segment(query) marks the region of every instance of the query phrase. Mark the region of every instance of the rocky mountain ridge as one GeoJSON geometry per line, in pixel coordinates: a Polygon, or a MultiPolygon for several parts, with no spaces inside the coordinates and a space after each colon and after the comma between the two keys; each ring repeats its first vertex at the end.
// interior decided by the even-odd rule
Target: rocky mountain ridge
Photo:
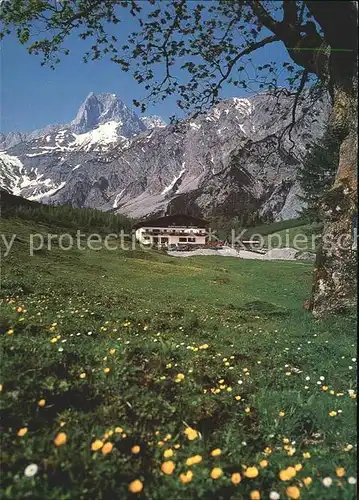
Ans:
{"type": "Polygon", "coordinates": [[[0,132],[0,151],[6,150],[22,142],[28,142],[65,129],[77,134],[83,134],[94,130],[102,125],[111,122],[116,122],[116,126],[117,136],[122,136],[127,138],[149,129],[166,126],[165,120],[155,115],[139,117],[134,111],[129,108],[114,94],[94,94],[92,91],[86,98],[80,107],[75,118],[68,124],[55,124],[49,125],[44,128],[30,132],[12,132],[5,134],[0,132]]]}
{"type": "Polygon", "coordinates": [[[324,99],[309,106],[305,100],[298,105],[296,125],[290,130],[294,96],[282,91],[279,95],[261,94],[247,98],[225,99],[205,113],[165,126],[159,118],[142,120],[113,94],[98,95],[90,94],[80,108],[76,118],[68,125],[19,143],[0,153],[0,186],[15,194],[47,203],[69,203],[77,207],[87,206],[126,214],[134,217],[181,212],[204,217],[222,217],[245,216],[255,213],[268,220],[295,218],[300,207],[295,172],[306,150],[306,145],[321,135],[329,113],[329,103],[324,99]]]}

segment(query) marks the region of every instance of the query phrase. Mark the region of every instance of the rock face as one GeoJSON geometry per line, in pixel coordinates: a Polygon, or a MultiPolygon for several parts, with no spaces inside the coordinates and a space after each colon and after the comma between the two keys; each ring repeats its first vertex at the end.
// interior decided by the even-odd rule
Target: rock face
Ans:
{"type": "Polygon", "coordinates": [[[68,126],[54,126],[53,130],[21,142],[0,153],[0,185],[15,194],[49,203],[69,203],[77,207],[87,206],[127,214],[134,217],[170,214],[182,212],[199,217],[221,217],[246,216],[255,213],[268,220],[288,219],[295,217],[300,206],[297,196],[299,189],[295,179],[296,170],[310,141],[321,135],[330,110],[327,101],[317,101],[310,109],[302,104],[297,108],[297,123],[288,135],[294,97],[283,91],[279,96],[260,94],[247,99],[234,98],[222,101],[205,113],[167,126],[157,117],[140,118],[130,110],[113,94],[89,95],[81,107],[76,117],[68,126]]]}
{"type": "Polygon", "coordinates": [[[160,117],[156,115],[152,115],[148,116],[140,117],[140,119],[147,129],[160,128],[166,127],[167,123],[160,117]]]}

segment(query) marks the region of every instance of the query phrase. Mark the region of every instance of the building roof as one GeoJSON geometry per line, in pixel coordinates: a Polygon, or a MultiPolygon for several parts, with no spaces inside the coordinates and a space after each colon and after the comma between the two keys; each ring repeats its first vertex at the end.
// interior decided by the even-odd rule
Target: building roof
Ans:
{"type": "Polygon", "coordinates": [[[208,226],[208,222],[202,219],[182,214],[177,214],[179,215],[174,215],[151,219],[146,219],[137,223],[134,228],[149,227],[154,227],[187,226],[193,226],[206,227],[208,226]]]}

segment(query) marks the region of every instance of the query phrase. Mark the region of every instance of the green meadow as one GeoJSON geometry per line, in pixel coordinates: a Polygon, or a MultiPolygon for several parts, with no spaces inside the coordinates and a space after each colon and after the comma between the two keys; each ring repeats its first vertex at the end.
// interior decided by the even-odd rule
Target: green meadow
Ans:
{"type": "Polygon", "coordinates": [[[174,258],[152,250],[61,250],[55,241],[51,251],[44,248],[29,254],[30,233],[61,233],[63,226],[11,217],[0,221],[2,236],[17,236],[7,257],[2,244],[0,325],[1,361],[1,482],[3,499],[89,500],[135,499],[166,500],[274,499],[350,500],[355,498],[356,456],[356,357],[355,314],[317,321],[301,305],[309,297],[313,266],[310,262],[257,261],[218,257],[174,258]]]}

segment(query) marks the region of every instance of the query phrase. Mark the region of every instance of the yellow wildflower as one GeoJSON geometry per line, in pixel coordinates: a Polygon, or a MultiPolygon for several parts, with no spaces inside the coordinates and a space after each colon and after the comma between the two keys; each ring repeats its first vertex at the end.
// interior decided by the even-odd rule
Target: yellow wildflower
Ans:
{"type": "Polygon", "coordinates": [[[309,486],[312,482],[312,479],[309,477],[307,477],[303,479],[303,481],[305,485],[305,486],[309,486]]]}
{"type": "Polygon", "coordinates": [[[294,467],[297,472],[299,472],[302,468],[303,466],[300,464],[296,464],[294,467]]]}
{"type": "Polygon", "coordinates": [[[103,446],[103,441],[98,439],[91,444],[91,449],[92,451],[96,451],[100,450],[103,446]]]}
{"type": "Polygon", "coordinates": [[[169,475],[171,475],[175,469],[176,466],[174,462],[170,460],[171,461],[165,461],[161,466],[161,470],[164,474],[169,475]]]}
{"type": "Polygon", "coordinates": [[[346,473],[344,468],[342,467],[337,467],[336,469],[336,473],[337,477],[339,477],[340,478],[345,476],[345,472],[346,473]]]}
{"type": "Polygon", "coordinates": [[[54,440],[54,443],[56,447],[61,446],[67,443],[67,437],[66,433],[62,432],[61,432],[59,433],[58,433],[54,440]]]}
{"type": "Polygon", "coordinates": [[[165,459],[166,458],[171,458],[174,454],[173,450],[171,449],[167,449],[169,450],[165,450],[163,455],[165,459]]]}
{"type": "Polygon", "coordinates": [[[280,471],[279,476],[282,481],[286,481],[290,480],[296,476],[296,471],[294,467],[287,467],[289,468],[280,471]]]}
{"type": "Polygon", "coordinates": [[[231,482],[236,485],[240,483],[241,481],[241,474],[239,473],[233,473],[231,476],[231,482]]]}
{"type": "Polygon", "coordinates": [[[304,452],[303,454],[303,458],[307,459],[311,458],[311,454],[308,452],[304,452]]]}
{"type": "Polygon", "coordinates": [[[186,466],[190,466],[195,465],[201,462],[202,460],[202,456],[200,455],[197,455],[190,457],[185,461],[186,466]]]}
{"type": "Polygon", "coordinates": [[[109,367],[105,367],[107,368],[104,368],[104,373],[106,373],[106,374],[110,372],[110,368],[109,367]]]}
{"type": "Polygon", "coordinates": [[[260,492],[258,490],[254,490],[250,492],[250,500],[259,500],[261,499],[260,492]]]}
{"type": "Polygon", "coordinates": [[[186,484],[192,481],[193,477],[193,472],[190,470],[185,473],[180,474],[179,479],[180,477],[180,481],[184,484],[186,484]]]}
{"type": "Polygon", "coordinates": [[[131,493],[139,493],[141,492],[143,488],[143,484],[140,480],[136,479],[129,484],[129,488],[128,488],[131,493]]]}
{"type": "Polygon", "coordinates": [[[211,456],[215,457],[220,456],[222,452],[221,451],[218,447],[217,449],[214,449],[211,453],[210,452],[211,456]]]}
{"type": "Polygon", "coordinates": [[[222,469],[218,467],[216,467],[212,469],[210,475],[212,479],[217,479],[221,477],[223,473],[222,469]]]}
{"type": "Polygon", "coordinates": [[[191,441],[196,439],[200,436],[199,435],[198,431],[190,427],[187,427],[184,432],[189,440],[191,441]]]}
{"type": "Polygon", "coordinates": [[[113,444],[110,442],[108,442],[104,444],[101,450],[102,454],[106,455],[110,453],[111,452],[113,448],[113,444]]]}
{"type": "Polygon", "coordinates": [[[268,466],[268,462],[267,460],[263,460],[259,463],[260,467],[264,468],[268,466]]]}
{"type": "Polygon", "coordinates": [[[26,427],[22,428],[20,428],[17,433],[17,436],[22,437],[28,432],[28,428],[26,427]]]}
{"type": "Polygon", "coordinates": [[[290,486],[286,488],[286,495],[291,499],[296,500],[300,499],[300,490],[298,487],[294,486],[290,486]]]}
{"type": "Polygon", "coordinates": [[[138,454],[140,451],[140,446],[136,445],[135,445],[131,448],[131,452],[134,454],[138,454]]]}
{"type": "Polygon", "coordinates": [[[41,407],[45,406],[46,402],[46,400],[44,399],[40,399],[38,402],[38,406],[41,407]]]}
{"type": "Polygon", "coordinates": [[[257,468],[253,466],[251,467],[249,467],[245,470],[244,475],[248,478],[256,478],[258,476],[259,472],[257,468]]]}

